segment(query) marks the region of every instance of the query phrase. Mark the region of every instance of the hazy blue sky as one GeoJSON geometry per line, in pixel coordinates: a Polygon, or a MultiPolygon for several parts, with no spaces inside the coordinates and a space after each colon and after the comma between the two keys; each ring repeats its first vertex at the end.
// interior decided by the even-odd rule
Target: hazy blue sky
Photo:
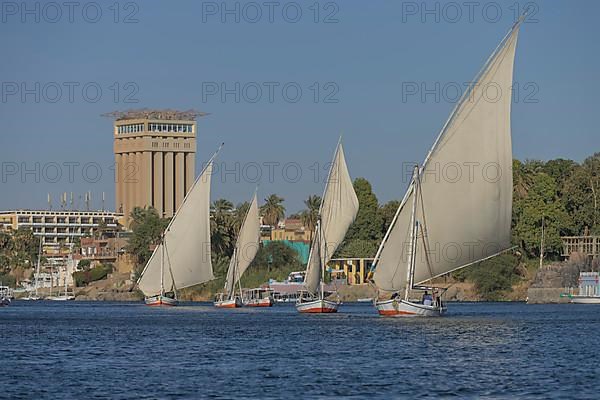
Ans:
{"type": "MultiPolygon", "coordinates": [[[[313,2],[272,2],[273,15],[265,4],[239,2],[239,23],[235,14],[221,15],[221,2],[181,1],[117,2],[118,15],[113,2],[80,2],[72,10],[31,2],[24,8],[21,2],[3,2],[0,26],[0,74],[2,81],[0,155],[3,171],[0,183],[0,209],[45,207],[47,191],[57,199],[60,192],[93,192],[95,208],[99,208],[100,193],[106,192],[108,209],[114,208],[112,121],[99,115],[108,111],[147,107],[198,109],[212,114],[199,120],[198,169],[223,140],[226,144],[218,160],[241,175],[239,184],[234,173],[213,181],[213,198],[226,197],[238,202],[249,198],[255,185],[243,179],[256,177],[256,162],[262,169],[261,198],[275,192],[285,197],[288,213],[302,208],[302,200],[309,194],[322,192],[322,183],[314,180],[314,165],[322,166],[330,160],[340,131],[343,135],[351,176],[369,178],[381,202],[402,196],[406,185],[399,173],[403,162],[421,161],[453,107],[452,98],[414,95],[403,98],[403,87],[412,82],[434,89],[437,81],[448,97],[454,97],[453,86],[471,80],[514,21],[515,4],[522,8],[527,2],[474,2],[471,15],[464,3],[429,2],[430,13],[422,9],[422,2],[344,1],[316,3],[320,12],[316,15],[313,2]],[[234,89],[236,81],[244,88],[237,103],[232,93],[224,99],[206,91],[214,87],[211,81],[234,89]],[[12,167],[35,169],[39,161],[41,182],[36,184],[36,175],[9,175],[12,167]],[[84,163],[96,163],[102,167],[102,178],[94,183],[95,169],[88,166],[88,180],[81,177],[84,163]],[[298,102],[286,101],[281,89],[287,84],[288,98],[294,97],[296,86],[303,90],[298,102]],[[62,177],[56,182],[46,182],[55,177],[52,161],[62,165],[62,177]],[[71,184],[65,162],[79,162],[71,184]],[[277,82],[271,103],[266,82],[277,82]],[[256,93],[253,81],[264,89],[261,97],[252,103],[256,93]],[[302,167],[302,176],[295,180],[296,166],[302,167]],[[261,7],[262,17],[256,18],[256,4],[261,7]],[[269,183],[269,168],[275,174],[269,183]],[[287,164],[288,178],[282,177],[287,164]],[[295,18],[299,7],[303,16],[295,18]],[[69,84],[74,89],[70,100],[69,84]]],[[[598,125],[600,52],[598,48],[600,3],[592,1],[536,2],[535,21],[522,26],[516,57],[515,80],[521,89],[513,106],[513,149],[515,158],[550,159],[560,157],[580,161],[600,148],[598,125]]],[[[236,3],[230,1],[226,7],[235,10],[236,3]]]]}

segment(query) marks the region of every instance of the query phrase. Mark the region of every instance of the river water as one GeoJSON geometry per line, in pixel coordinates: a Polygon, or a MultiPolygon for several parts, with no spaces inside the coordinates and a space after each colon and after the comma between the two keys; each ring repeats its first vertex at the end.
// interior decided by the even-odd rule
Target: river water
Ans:
{"type": "Polygon", "coordinates": [[[515,398],[600,398],[600,307],[589,305],[527,305],[520,303],[478,303],[450,304],[447,316],[435,319],[389,319],[378,317],[369,303],[344,304],[337,315],[299,315],[292,305],[277,305],[268,309],[219,310],[209,304],[193,303],[175,308],[152,308],[133,303],[73,302],[64,303],[15,301],[10,307],[0,308],[2,370],[0,374],[0,398],[65,399],[126,398],[321,398],[330,397],[381,398],[460,397],[515,398]]]}

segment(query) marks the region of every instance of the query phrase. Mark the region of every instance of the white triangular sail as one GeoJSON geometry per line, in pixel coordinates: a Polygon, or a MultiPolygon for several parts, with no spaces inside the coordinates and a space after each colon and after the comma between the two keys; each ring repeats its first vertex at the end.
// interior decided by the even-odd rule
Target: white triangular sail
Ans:
{"type": "Polygon", "coordinates": [[[161,280],[163,284],[164,292],[180,289],[203,283],[214,279],[211,258],[210,223],[210,188],[213,165],[212,158],[189,192],[164,233],[164,239],[155,250],[145,267],[138,281],[138,287],[147,296],[153,296],[161,294],[161,280]],[[160,267],[164,255],[164,268],[160,267]]]}
{"type": "MultiPolygon", "coordinates": [[[[414,284],[421,284],[433,278],[493,256],[509,248],[512,205],[512,159],[510,119],[514,59],[520,20],[505,38],[481,71],[473,85],[456,107],[421,168],[421,192],[415,217],[420,226],[416,241],[416,257],[414,271],[414,284]]],[[[398,210],[395,219],[379,249],[374,276],[375,283],[381,290],[396,291],[405,289],[407,282],[407,259],[410,240],[410,223],[413,188],[411,184],[398,210]]]]}
{"type": "Polygon", "coordinates": [[[252,262],[258,250],[260,241],[260,220],[257,196],[255,193],[239,232],[234,252],[229,265],[225,286],[225,292],[230,295],[234,292],[234,288],[237,283],[248,267],[252,262]]]}
{"type": "Polygon", "coordinates": [[[319,220],[317,224],[315,236],[309,256],[304,284],[307,291],[313,294],[317,293],[323,270],[343,240],[349,227],[353,222],[358,212],[359,204],[346,163],[342,144],[340,142],[337,147],[322,200],[319,213],[319,220]]]}

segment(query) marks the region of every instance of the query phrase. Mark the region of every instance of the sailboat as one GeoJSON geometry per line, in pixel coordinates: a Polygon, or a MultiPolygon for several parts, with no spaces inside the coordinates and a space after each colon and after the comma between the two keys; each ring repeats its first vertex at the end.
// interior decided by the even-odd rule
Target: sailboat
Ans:
{"type": "Polygon", "coordinates": [[[329,261],[343,240],[349,227],[354,221],[358,212],[359,204],[346,163],[342,143],[340,138],[332,162],[318,214],[314,237],[309,255],[304,282],[305,291],[301,292],[296,304],[297,310],[302,313],[336,313],[340,302],[336,302],[325,299],[324,287],[325,269],[329,261]]]}
{"type": "Polygon", "coordinates": [[[445,288],[433,286],[432,279],[501,254],[511,248],[510,238],[512,202],[511,95],[514,60],[519,28],[524,19],[525,13],[513,26],[500,43],[454,109],[421,166],[415,166],[410,184],[375,257],[373,279],[380,292],[393,293],[390,299],[375,301],[375,307],[380,315],[397,317],[412,316],[440,316],[447,310],[440,297],[445,288]],[[440,171],[449,166],[462,168],[451,177],[440,178],[440,171]],[[412,298],[413,291],[423,291],[421,302],[412,298]],[[491,101],[492,96],[490,88],[495,88],[497,96],[491,101]],[[485,173],[488,167],[498,172],[485,173]],[[453,179],[460,174],[460,179],[453,179]]]}
{"type": "Polygon", "coordinates": [[[75,296],[73,290],[69,291],[68,286],[68,282],[67,278],[69,273],[68,263],[73,263],[72,254],[72,247],[71,249],[71,253],[62,266],[59,266],[59,279],[61,270],[65,273],[63,275],[64,291],[61,293],[59,288],[58,293],[56,296],[52,296],[52,291],[49,296],[44,299],[54,301],[68,301],[75,300],[75,296]]]}
{"type": "Polygon", "coordinates": [[[220,293],[215,297],[214,306],[222,308],[236,308],[242,306],[242,290],[240,281],[241,277],[253,260],[258,250],[260,239],[260,220],[257,196],[256,191],[245,217],[237,238],[236,245],[229,264],[228,270],[223,293],[220,293]],[[235,292],[239,289],[239,293],[235,292]]]}
{"type": "Polygon", "coordinates": [[[145,303],[150,306],[174,306],[178,304],[177,290],[207,282],[214,279],[211,257],[210,224],[210,186],[214,160],[222,146],[217,151],[211,158],[187,194],[174,216],[161,236],[160,242],[153,252],[145,266],[137,282],[137,287],[145,294],[145,303]]]}
{"type": "Polygon", "coordinates": [[[22,300],[33,301],[42,300],[38,293],[41,262],[42,248],[42,243],[43,241],[41,237],[39,243],[38,256],[36,270],[34,276],[34,285],[33,294],[31,289],[26,297],[22,298],[22,300]]]}

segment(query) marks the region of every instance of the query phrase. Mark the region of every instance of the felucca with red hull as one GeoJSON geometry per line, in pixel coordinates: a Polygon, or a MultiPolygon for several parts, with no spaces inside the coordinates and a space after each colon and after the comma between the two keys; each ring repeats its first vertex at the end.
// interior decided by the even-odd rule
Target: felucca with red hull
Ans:
{"type": "Polygon", "coordinates": [[[258,250],[260,241],[260,219],[257,196],[255,193],[237,237],[235,248],[230,261],[223,293],[220,293],[215,297],[214,306],[221,308],[237,308],[243,306],[242,298],[241,277],[253,260],[258,250]]]}
{"type": "Polygon", "coordinates": [[[408,189],[375,256],[373,280],[381,292],[393,293],[391,299],[376,301],[375,306],[380,315],[396,317],[417,316],[441,316],[447,310],[441,299],[444,287],[435,287],[433,279],[495,256],[511,248],[512,191],[511,108],[514,60],[519,28],[524,19],[524,14],[502,40],[453,111],[421,166],[416,166],[408,189]],[[458,167],[457,179],[439,176],[439,171],[447,166],[458,167]],[[415,291],[423,293],[421,302],[413,299],[415,291]],[[490,98],[493,89],[496,97],[490,98]]]}
{"type": "Polygon", "coordinates": [[[181,289],[207,282],[214,279],[211,257],[210,224],[210,190],[214,159],[220,150],[220,146],[191,188],[162,235],[161,239],[144,268],[137,282],[137,286],[145,294],[145,303],[150,306],[173,306],[178,305],[177,291],[181,289]]]}
{"type": "Polygon", "coordinates": [[[336,149],[319,210],[315,232],[309,255],[304,283],[305,291],[301,292],[296,304],[297,310],[302,313],[332,313],[337,312],[339,301],[325,300],[324,287],[325,269],[329,261],[343,240],[349,227],[353,223],[358,211],[359,205],[347,167],[342,144],[341,137],[336,149]]]}

